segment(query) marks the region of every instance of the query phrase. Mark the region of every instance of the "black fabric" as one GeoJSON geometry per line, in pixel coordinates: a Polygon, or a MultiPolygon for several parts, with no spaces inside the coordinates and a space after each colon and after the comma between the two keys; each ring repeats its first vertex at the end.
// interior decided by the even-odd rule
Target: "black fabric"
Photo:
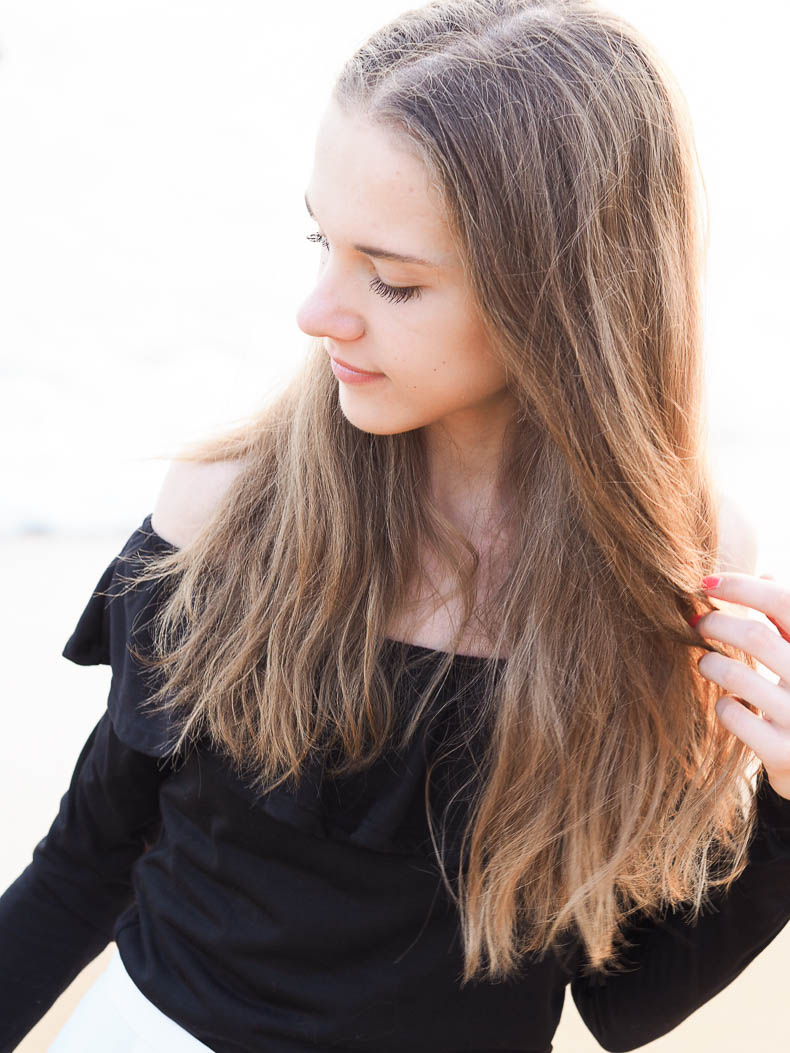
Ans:
{"type": "MultiPolygon", "coordinates": [[[[206,743],[175,759],[169,754],[173,730],[166,719],[140,707],[153,684],[127,650],[130,638],[140,647],[161,594],[150,585],[123,592],[133,556],[171,547],[153,531],[149,515],[104,572],[63,652],[78,664],[109,664],[113,672],[107,710],[88,738],[50,830],[34,849],[32,861],[0,899],[0,1053],[10,1053],[81,969],[115,938],[126,968],[139,989],[158,1007],[217,1053],[302,1053],[309,1050],[448,1053],[547,1053],[568,987],[587,1026],[606,1050],[631,1050],[667,1032],[730,982],[781,930],[790,916],[790,805],[761,778],[758,789],[758,828],[747,869],[731,892],[691,927],[678,915],[628,930],[633,971],[603,981],[585,978],[578,946],[525,961],[520,977],[506,982],[459,985],[463,959],[456,908],[440,881],[425,814],[425,767],[463,726],[465,706],[474,704],[474,681],[485,660],[459,655],[436,707],[408,749],[388,752],[366,772],[336,780],[314,765],[298,788],[282,787],[258,797],[206,743]]],[[[476,750],[473,739],[432,777],[431,805],[437,817],[467,779],[476,750]]],[[[397,680],[398,705],[412,706],[426,672],[397,680]]],[[[450,814],[450,871],[464,812],[462,806],[450,814]]],[[[394,653],[403,647],[414,657],[431,657],[427,649],[390,641],[394,653]]]]}

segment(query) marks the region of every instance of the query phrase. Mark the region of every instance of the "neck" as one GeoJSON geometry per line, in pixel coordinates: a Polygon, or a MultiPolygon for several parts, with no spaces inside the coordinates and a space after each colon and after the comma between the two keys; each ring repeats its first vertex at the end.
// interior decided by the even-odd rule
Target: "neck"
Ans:
{"type": "Polygon", "coordinates": [[[426,452],[428,460],[430,495],[437,508],[470,540],[487,538],[496,531],[510,503],[502,475],[506,430],[510,417],[502,413],[494,418],[456,420],[450,428],[444,420],[426,430],[426,452]]]}

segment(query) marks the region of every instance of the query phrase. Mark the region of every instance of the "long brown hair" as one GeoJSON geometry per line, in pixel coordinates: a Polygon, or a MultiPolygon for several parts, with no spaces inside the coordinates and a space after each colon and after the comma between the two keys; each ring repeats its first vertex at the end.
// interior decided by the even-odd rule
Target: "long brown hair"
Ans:
{"type": "Polygon", "coordinates": [[[311,340],[302,370],[271,403],[236,430],[183,453],[186,460],[240,459],[240,473],[199,534],[182,549],[160,555],[139,577],[168,579],[171,589],[156,618],[151,663],[164,677],[150,703],[178,714],[183,737],[206,734],[262,791],[300,773],[307,758],[338,746],[336,774],[357,770],[415,733],[423,708],[398,725],[389,668],[382,658],[389,615],[408,608],[415,553],[432,550],[456,571],[466,617],[426,692],[425,704],[453,661],[464,627],[476,619],[502,662],[483,661],[476,729],[486,731],[457,888],[441,873],[458,906],[465,953],[464,979],[507,977],[527,951],[538,954],[572,931],[583,942],[590,970],[616,969],[626,918],[684,904],[695,917],[713,886],[726,886],[742,872],[754,822],[752,752],[719,723],[713,706],[723,692],[696,670],[702,648],[754,663],[743,651],[704,643],[685,621],[695,610],[711,609],[699,583],[717,565],[717,516],[704,406],[700,296],[706,249],[694,141],[683,96],[659,57],[630,24],[582,0],[440,0],[407,12],[373,34],[342,67],[333,92],[340,106],[400,135],[438,183],[469,282],[518,404],[500,464],[511,501],[505,574],[480,601],[476,587],[481,555],[431,501],[421,430],[381,436],[356,430],[339,410],[337,384],[319,340],[311,340]]]}

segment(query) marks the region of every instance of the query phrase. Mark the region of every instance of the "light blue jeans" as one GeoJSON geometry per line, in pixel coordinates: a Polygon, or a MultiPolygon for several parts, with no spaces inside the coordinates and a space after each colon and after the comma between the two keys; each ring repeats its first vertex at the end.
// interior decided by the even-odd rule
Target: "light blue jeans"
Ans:
{"type": "Polygon", "coordinates": [[[209,1048],[160,1011],[135,985],[126,970],[117,949],[107,967],[80,1001],[74,1012],[46,1053],[190,1053],[211,1052],[209,1048]]]}

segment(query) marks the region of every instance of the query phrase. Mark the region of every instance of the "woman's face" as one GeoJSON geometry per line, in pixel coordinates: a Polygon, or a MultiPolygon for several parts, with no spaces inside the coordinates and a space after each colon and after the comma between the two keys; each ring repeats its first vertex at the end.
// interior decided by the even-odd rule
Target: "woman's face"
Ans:
{"type": "Polygon", "coordinates": [[[505,386],[503,369],[488,352],[486,338],[443,216],[439,194],[429,183],[425,167],[390,134],[357,116],[347,116],[333,99],[320,124],[306,202],[315,222],[320,259],[316,284],[297,312],[297,324],[307,334],[321,339],[328,355],[356,368],[382,374],[361,385],[338,379],[340,410],[353,425],[369,433],[392,434],[441,423],[457,438],[473,442],[509,418],[515,403],[505,386]],[[414,257],[425,262],[406,262],[386,257],[388,253],[414,257]]]}

